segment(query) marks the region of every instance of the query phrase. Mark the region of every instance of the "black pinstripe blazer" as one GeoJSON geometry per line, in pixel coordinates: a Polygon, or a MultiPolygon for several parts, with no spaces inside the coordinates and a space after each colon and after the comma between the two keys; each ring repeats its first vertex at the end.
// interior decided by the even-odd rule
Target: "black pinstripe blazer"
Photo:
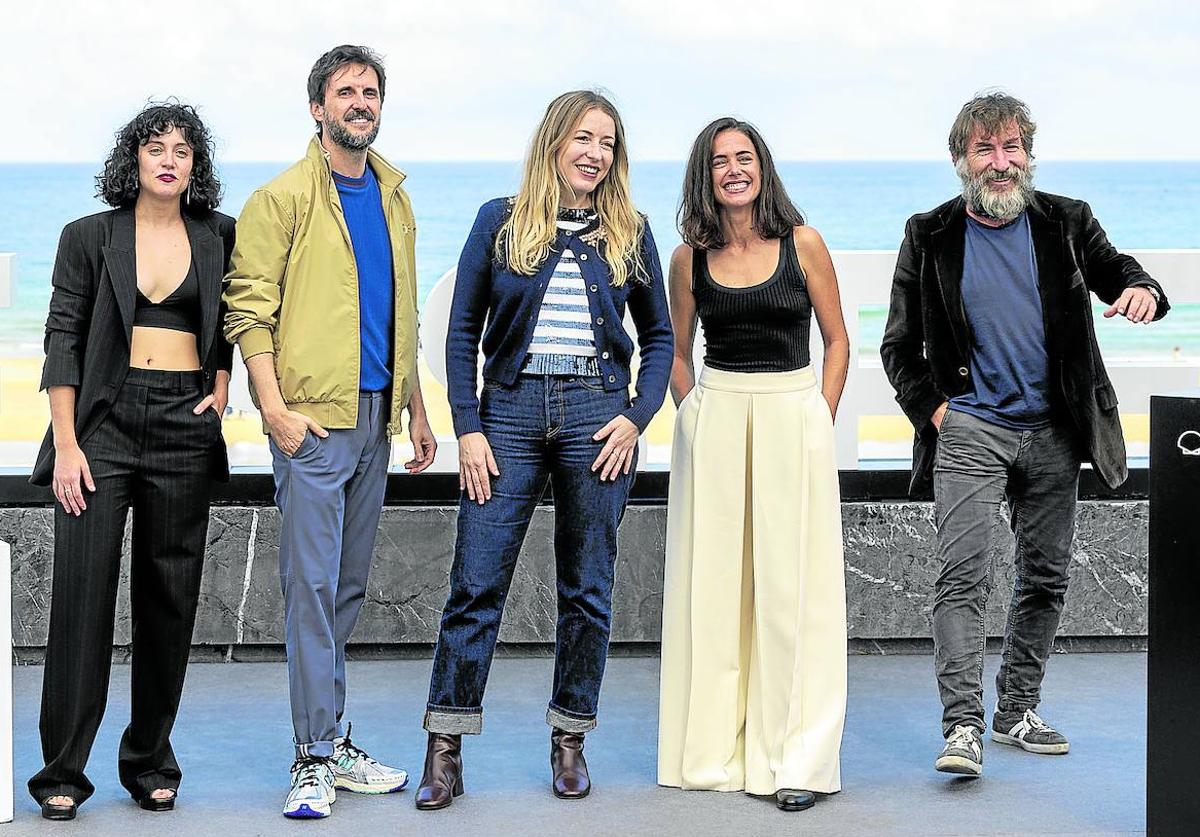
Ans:
{"type": "MultiPolygon", "coordinates": [[[[106,416],[129,368],[131,339],[137,291],[133,209],[119,209],[81,218],[67,225],[61,235],[52,276],[53,288],[45,334],[46,359],[39,388],[68,384],[77,388],[75,430],[81,445],[106,416]]],[[[199,282],[202,318],[198,344],[206,390],[211,391],[217,369],[231,370],[232,346],[220,335],[223,318],[222,284],[234,242],[235,220],[219,212],[200,219],[184,216],[199,282]]],[[[29,481],[36,485],[49,485],[53,476],[54,452],[52,429],[48,429],[29,481]]],[[[228,459],[223,439],[218,438],[212,459],[214,479],[228,479],[228,459]]]]}

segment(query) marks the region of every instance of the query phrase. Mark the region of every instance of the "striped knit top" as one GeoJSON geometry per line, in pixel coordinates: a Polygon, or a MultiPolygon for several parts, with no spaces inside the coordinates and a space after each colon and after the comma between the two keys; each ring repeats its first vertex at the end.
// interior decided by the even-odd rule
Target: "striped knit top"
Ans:
{"type": "Polygon", "coordinates": [[[812,307],[807,291],[806,278],[797,255],[792,236],[780,238],[780,253],[776,269],[768,279],[752,286],[741,288],[724,286],[714,280],[708,270],[706,250],[693,249],[692,291],[706,342],[705,364],[715,369],[738,372],[770,372],[793,371],[810,365],[809,340],[812,307]]]}
{"type": "MultiPolygon", "coordinates": [[[[543,298],[522,374],[545,375],[563,375],[593,377],[600,375],[585,284],[574,252],[569,247],[562,250],[543,298]]],[[[593,225],[598,217],[593,209],[560,209],[556,227],[574,233],[593,225]]]]}

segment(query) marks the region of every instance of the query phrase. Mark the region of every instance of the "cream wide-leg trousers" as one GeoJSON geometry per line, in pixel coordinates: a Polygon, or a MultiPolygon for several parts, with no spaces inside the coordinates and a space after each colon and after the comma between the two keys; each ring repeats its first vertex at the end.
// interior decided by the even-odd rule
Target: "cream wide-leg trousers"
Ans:
{"type": "Polygon", "coordinates": [[[847,637],[840,501],[831,416],[811,367],[787,373],[735,373],[705,368],[697,385],[678,407],[670,477],[662,639],[658,783],[682,788],[772,794],[783,788],[829,793],[840,790],[839,754],[846,706],[847,637]]]}

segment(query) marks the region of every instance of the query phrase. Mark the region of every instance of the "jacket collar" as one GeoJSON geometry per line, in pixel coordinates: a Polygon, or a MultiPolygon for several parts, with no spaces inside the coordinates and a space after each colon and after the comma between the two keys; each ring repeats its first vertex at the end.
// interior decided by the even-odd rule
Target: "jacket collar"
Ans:
{"type": "Polygon", "coordinates": [[[219,236],[214,233],[208,224],[185,215],[184,218],[199,282],[201,309],[201,334],[197,336],[200,350],[199,359],[202,365],[208,357],[216,334],[222,326],[218,321],[224,269],[224,245],[219,236]]]}
{"type": "Polygon", "coordinates": [[[1035,192],[1027,213],[1029,218],[1038,275],[1039,293],[1041,297],[1047,351],[1051,358],[1060,356],[1062,347],[1061,342],[1067,332],[1064,328],[1055,328],[1057,318],[1069,307],[1069,285],[1070,275],[1067,271],[1065,240],[1062,217],[1055,207],[1045,200],[1040,193],[1035,192]]]}
{"type": "MultiPolygon", "coordinates": [[[[955,339],[965,356],[971,345],[970,333],[963,306],[961,288],[965,250],[966,208],[964,199],[960,196],[940,206],[934,213],[938,223],[930,232],[931,248],[934,254],[938,282],[955,339]]],[[[1037,266],[1039,291],[1041,297],[1048,351],[1055,357],[1060,330],[1052,327],[1052,319],[1065,305],[1062,219],[1053,205],[1046,201],[1042,193],[1035,191],[1027,210],[1037,266]]]]}
{"type": "MultiPolygon", "coordinates": [[[[391,164],[371,147],[367,149],[367,160],[380,185],[381,191],[391,193],[407,178],[405,173],[391,164]]],[[[332,172],[329,160],[329,154],[321,144],[319,137],[314,136],[310,141],[306,155],[307,159],[323,168],[332,181],[332,172]]]]}
{"type": "MultiPolygon", "coordinates": [[[[223,270],[224,250],[222,241],[204,221],[183,215],[199,282],[201,309],[200,359],[202,363],[209,353],[216,329],[223,270]]],[[[117,209],[113,214],[112,230],[108,245],[101,249],[114,292],[127,340],[131,341],[137,294],[135,224],[134,209],[117,209]]]]}
{"type": "Polygon", "coordinates": [[[964,357],[968,354],[971,343],[970,333],[963,305],[961,288],[965,246],[966,218],[965,200],[960,196],[940,207],[936,214],[941,225],[930,231],[930,246],[935,255],[935,266],[938,283],[956,344],[964,357]]]}

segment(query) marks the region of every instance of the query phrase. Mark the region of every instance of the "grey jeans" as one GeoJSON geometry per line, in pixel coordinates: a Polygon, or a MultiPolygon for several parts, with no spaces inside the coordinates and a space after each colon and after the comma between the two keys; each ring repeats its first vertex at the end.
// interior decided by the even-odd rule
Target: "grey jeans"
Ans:
{"type": "Polygon", "coordinates": [[[962,724],[985,730],[982,688],[986,606],[993,582],[991,547],[1000,519],[1000,502],[1007,497],[1016,541],[1015,560],[1016,578],[1003,640],[1002,663],[997,679],[998,706],[1006,713],[1037,707],[1040,687],[1064,603],[1073,535],[1080,462],[1077,443],[1071,430],[1058,424],[1026,432],[1003,428],[961,411],[948,410],[942,423],[934,471],[935,514],[941,571],[936,582],[932,625],[937,679],[943,708],[943,734],[962,724]]]}
{"type": "Polygon", "coordinates": [[[330,757],[333,753],[333,739],[342,735],[341,720],[345,705],[345,648],[363,604],[384,495],[391,443],[386,430],[389,408],[388,393],[360,393],[356,428],[330,431],[326,439],[308,433],[290,459],[271,441],[277,504],[280,510],[279,565],[284,602],[285,636],[292,716],[297,756],[330,757]]]}

